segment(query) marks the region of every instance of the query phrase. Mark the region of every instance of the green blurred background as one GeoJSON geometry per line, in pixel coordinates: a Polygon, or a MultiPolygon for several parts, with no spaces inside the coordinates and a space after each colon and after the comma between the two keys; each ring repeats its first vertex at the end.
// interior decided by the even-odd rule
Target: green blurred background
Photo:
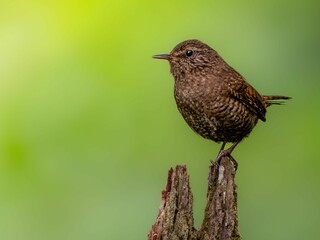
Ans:
{"type": "Polygon", "coordinates": [[[151,59],[152,54],[169,52],[178,42],[195,37],[212,46],[255,87],[263,94],[280,94],[292,96],[292,100],[285,106],[269,108],[266,123],[259,123],[249,138],[240,144],[233,155],[240,162],[237,175],[240,231],[245,240],[318,239],[320,218],[320,155],[319,151],[320,119],[320,26],[319,1],[170,1],[39,1],[1,1],[0,16],[0,240],[40,240],[125,239],[140,240],[145,238],[157,215],[168,169],[180,163],[187,163],[194,195],[195,225],[200,226],[204,209],[209,160],[215,157],[220,146],[197,136],[187,126],[178,112],[173,97],[173,82],[168,63],[151,59]]]}

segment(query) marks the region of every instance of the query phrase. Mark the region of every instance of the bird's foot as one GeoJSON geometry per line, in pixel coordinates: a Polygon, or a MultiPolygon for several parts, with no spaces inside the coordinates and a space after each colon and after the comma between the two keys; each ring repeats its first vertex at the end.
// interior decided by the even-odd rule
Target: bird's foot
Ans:
{"type": "Polygon", "coordinates": [[[216,159],[214,160],[210,160],[211,164],[210,168],[211,167],[215,167],[217,171],[219,167],[222,159],[223,157],[227,156],[225,152],[227,150],[220,150],[216,159]]]}
{"type": "Polygon", "coordinates": [[[228,157],[231,162],[232,160],[233,165],[235,169],[235,171],[236,171],[238,167],[238,163],[237,162],[231,155],[231,153],[233,149],[229,149],[231,148],[224,150],[222,150],[220,151],[215,161],[211,160],[211,166],[215,165],[217,169],[218,167],[219,169],[219,167],[221,163],[222,158],[227,157],[228,157]]]}
{"type": "Polygon", "coordinates": [[[234,168],[235,171],[237,171],[238,167],[238,163],[237,162],[231,155],[231,154],[228,156],[231,161],[232,161],[234,168]]]}
{"type": "Polygon", "coordinates": [[[211,164],[209,168],[210,168],[209,177],[208,176],[209,186],[212,187],[212,180],[216,174],[219,174],[219,172],[221,161],[223,157],[228,157],[228,158],[232,163],[235,172],[237,171],[238,165],[237,161],[231,156],[231,152],[227,150],[221,150],[218,155],[215,161],[211,160],[210,159],[211,164]]]}
{"type": "Polygon", "coordinates": [[[219,164],[217,165],[220,165],[222,158],[225,157],[231,156],[228,150],[230,150],[228,149],[226,150],[221,150],[218,155],[215,161],[219,164]]]}

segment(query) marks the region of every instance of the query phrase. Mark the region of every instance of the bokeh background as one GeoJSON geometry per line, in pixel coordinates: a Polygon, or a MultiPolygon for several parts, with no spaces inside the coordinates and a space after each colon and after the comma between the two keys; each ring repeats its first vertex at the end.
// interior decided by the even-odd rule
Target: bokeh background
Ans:
{"type": "Polygon", "coordinates": [[[320,155],[319,151],[320,119],[320,26],[319,1],[287,1],[283,0],[257,1],[142,1],[38,1],[1,1],[0,16],[0,240],[45,240],[126,239],[138,240],[146,239],[146,234],[155,221],[169,168],[181,163],[187,164],[194,196],[194,211],[196,227],[201,224],[205,202],[209,160],[215,157],[220,146],[196,135],[186,125],[176,109],[173,94],[173,82],[168,63],[151,59],[152,54],[169,52],[178,42],[192,38],[200,39],[213,47],[256,88],[263,94],[282,94],[294,97],[286,106],[276,106],[269,109],[266,123],[259,123],[249,138],[240,144],[233,155],[240,162],[237,175],[240,231],[244,239],[275,240],[292,239],[318,239],[320,218],[320,155]]]}

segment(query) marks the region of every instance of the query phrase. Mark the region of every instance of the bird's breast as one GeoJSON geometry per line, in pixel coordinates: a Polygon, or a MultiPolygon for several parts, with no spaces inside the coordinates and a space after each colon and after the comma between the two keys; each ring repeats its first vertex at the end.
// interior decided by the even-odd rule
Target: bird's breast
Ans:
{"type": "Polygon", "coordinates": [[[213,103],[219,96],[219,92],[221,92],[221,86],[214,81],[210,81],[204,76],[195,76],[197,77],[192,77],[181,79],[175,82],[174,89],[174,93],[176,101],[178,105],[186,105],[195,107],[198,109],[205,105],[208,101],[213,103]]]}

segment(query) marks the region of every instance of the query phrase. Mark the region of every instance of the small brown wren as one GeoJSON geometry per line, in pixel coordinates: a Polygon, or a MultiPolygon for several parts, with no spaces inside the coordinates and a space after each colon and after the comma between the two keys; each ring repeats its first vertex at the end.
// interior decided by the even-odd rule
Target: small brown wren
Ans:
{"type": "Polygon", "coordinates": [[[282,104],[281,100],[288,99],[291,97],[281,96],[268,96],[260,95],[238,72],[225,62],[219,54],[212,48],[198,40],[188,40],[178,44],[169,54],[164,54],[154,55],[153,58],[168,60],[174,80],[174,95],[178,109],[189,126],[197,133],[203,137],[214,141],[218,143],[222,142],[222,146],[218,155],[217,160],[224,156],[230,156],[237,144],[244,138],[248,136],[256,124],[258,120],[266,121],[266,108],[273,104],[282,104]],[[225,144],[229,142],[233,143],[230,148],[224,150],[225,144]]]}

